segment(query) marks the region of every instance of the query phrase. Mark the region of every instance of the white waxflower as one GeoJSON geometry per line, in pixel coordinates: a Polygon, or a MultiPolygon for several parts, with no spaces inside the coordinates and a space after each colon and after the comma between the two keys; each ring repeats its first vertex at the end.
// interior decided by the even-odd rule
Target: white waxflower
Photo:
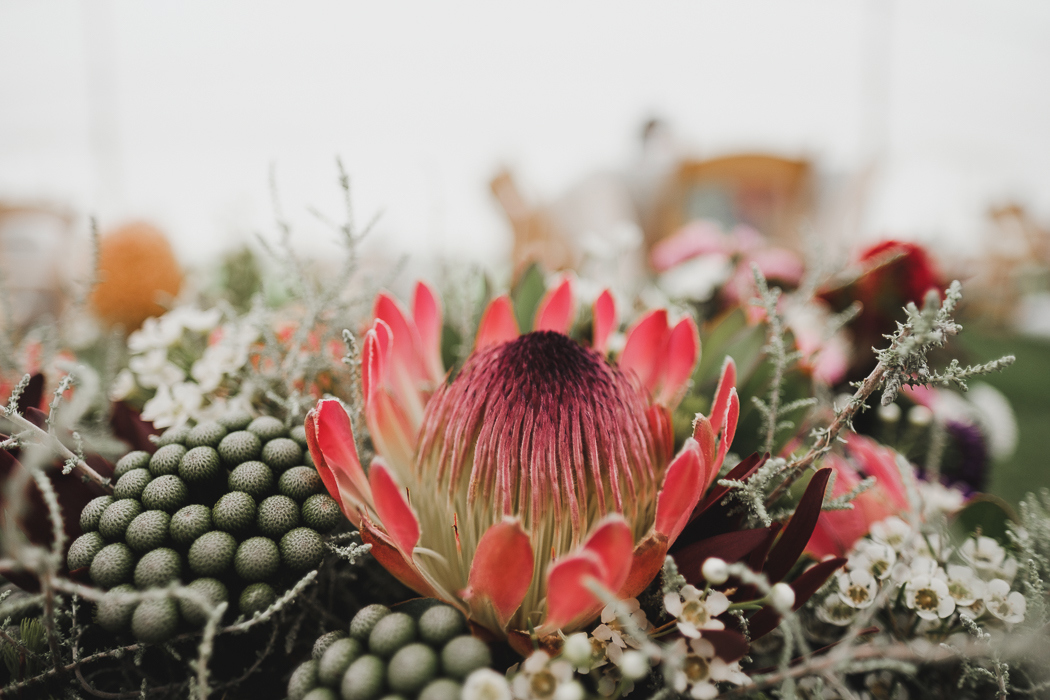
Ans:
{"type": "Polygon", "coordinates": [[[1011,583],[1016,574],[1018,565],[1016,559],[1007,556],[1006,550],[994,539],[986,536],[967,539],[960,548],[959,553],[966,562],[972,565],[982,579],[987,581],[998,577],[1011,583]]]}
{"type": "Polygon", "coordinates": [[[795,593],[789,584],[780,582],[772,585],[769,595],[769,600],[776,609],[782,611],[790,611],[795,602],[795,593]]]}
{"type": "Polygon", "coordinates": [[[881,580],[886,579],[890,574],[897,559],[896,553],[892,547],[869,540],[860,540],[849,557],[846,568],[852,569],[865,570],[875,578],[881,580]]]}
{"type": "Polygon", "coordinates": [[[512,696],[509,683],[504,676],[490,668],[481,668],[471,673],[464,682],[461,697],[465,700],[511,700],[512,696]]]}
{"type": "Polygon", "coordinates": [[[624,678],[633,681],[640,680],[648,675],[649,669],[649,661],[645,654],[639,651],[632,651],[623,652],[619,662],[617,663],[624,678]]]}
{"type": "Polygon", "coordinates": [[[1020,592],[1015,591],[1011,592],[1009,583],[1002,579],[993,579],[987,583],[984,595],[984,602],[988,611],[998,618],[1009,623],[1018,623],[1024,620],[1026,609],[1026,600],[1020,592]]]}
{"type": "Polygon", "coordinates": [[[984,596],[985,584],[978,577],[971,567],[958,565],[948,565],[947,570],[948,586],[949,592],[955,601],[957,606],[964,607],[972,605],[984,596]]]}
{"type": "Polygon", "coordinates": [[[185,379],[185,372],[176,365],[168,360],[166,349],[155,349],[129,359],[128,368],[135,374],[139,385],[146,388],[154,388],[164,386],[170,386],[185,379]]]}
{"type": "Polygon", "coordinates": [[[837,578],[838,588],[838,594],[844,603],[854,608],[863,609],[872,605],[878,590],[878,582],[866,569],[855,569],[851,571],[838,574],[837,578]]]}
{"type": "Polygon", "coordinates": [[[120,401],[128,397],[135,389],[137,385],[134,376],[129,370],[125,368],[118,373],[110,386],[109,397],[112,401],[120,401]]]}
{"type": "Polygon", "coordinates": [[[129,350],[134,354],[139,354],[154,350],[166,350],[180,339],[182,334],[182,325],[175,319],[170,319],[167,314],[159,318],[152,317],[145,320],[140,328],[130,334],[127,341],[129,350]]]}
{"type": "Polygon", "coordinates": [[[744,685],[750,682],[749,677],[740,670],[739,662],[727,663],[715,655],[715,648],[707,639],[697,638],[689,641],[688,646],[684,639],[677,640],[673,646],[669,655],[672,687],[679,693],[687,693],[696,700],[706,700],[717,697],[718,691],[715,683],[721,681],[744,685]]]}
{"type": "Polygon", "coordinates": [[[939,482],[918,481],[917,486],[923,505],[923,519],[927,522],[934,522],[940,517],[946,515],[952,515],[961,509],[965,501],[965,496],[962,491],[956,488],[945,486],[939,482]]]}
{"type": "Polygon", "coordinates": [[[706,581],[716,586],[724,583],[728,580],[729,572],[727,563],[722,559],[715,557],[709,557],[704,562],[701,569],[701,573],[706,581]]]}
{"type": "Polygon", "coordinates": [[[180,306],[165,315],[164,319],[170,319],[170,323],[177,324],[183,328],[199,333],[203,333],[214,329],[221,319],[221,311],[215,307],[207,310],[201,310],[193,306],[180,306]]]}
{"type": "Polygon", "coordinates": [[[826,597],[816,609],[816,616],[822,621],[826,623],[842,627],[849,626],[853,621],[857,613],[857,609],[846,604],[838,594],[831,594],[826,597]]]}
{"type": "Polygon", "coordinates": [[[592,668],[594,660],[593,657],[595,651],[587,634],[583,632],[579,632],[571,635],[566,638],[563,644],[561,652],[563,657],[573,665],[579,672],[587,672],[592,668]]]}
{"type": "Polygon", "coordinates": [[[641,609],[637,599],[632,598],[620,601],[616,604],[607,605],[603,610],[601,616],[601,623],[592,634],[595,641],[594,647],[601,649],[606,657],[614,663],[619,663],[623,650],[629,647],[640,649],[643,641],[632,637],[623,627],[618,616],[618,611],[625,612],[629,615],[631,619],[644,633],[652,629],[652,624],[646,619],[645,614],[641,609]]]}
{"type": "Polygon", "coordinates": [[[943,542],[938,533],[918,533],[914,536],[913,543],[913,550],[917,555],[939,561],[946,561],[950,556],[953,550],[947,543],[943,542]]]}
{"type": "Polygon", "coordinates": [[[664,606],[668,613],[677,619],[677,627],[682,634],[691,638],[698,638],[702,629],[721,630],[725,628],[724,623],[714,618],[729,609],[729,599],[722,593],[711,589],[706,594],[691,585],[685,585],[678,594],[671,592],[664,595],[664,606]]]}
{"type": "Polygon", "coordinates": [[[153,398],[146,402],[141,415],[143,420],[151,422],[158,428],[164,428],[183,424],[196,414],[203,401],[203,397],[199,387],[191,382],[179,382],[170,387],[161,385],[153,398]]]}
{"type": "Polygon", "coordinates": [[[955,611],[955,601],[950,595],[947,584],[943,579],[926,575],[918,575],[908,581],[905,587],[905,600],[908,608],[914,609],[921,618],[928,620],[934,620],[947,617],[955,611]]]}
{"type": "Polygon", "coordinates": [[[535,651],[521,665],[511,680],[511,688],[514,698],[518,700],[563,700],[564,695],[571,695],[575,688],[564,691],[559,697],[559,690],[564,686],[574,683],[573,678],[574,672],[571,664],[563,660],[552,660],[548,654],[542,651],[535,651]]]}
{"type": "Polygon", "coordinates": [[[881,544],[887,545],[899,552],[901,548],[907,541],[912,531],[911,526],[897,516],[891,516],[884,520],[872,524],[870,531],[871,538],[881,544]]]}

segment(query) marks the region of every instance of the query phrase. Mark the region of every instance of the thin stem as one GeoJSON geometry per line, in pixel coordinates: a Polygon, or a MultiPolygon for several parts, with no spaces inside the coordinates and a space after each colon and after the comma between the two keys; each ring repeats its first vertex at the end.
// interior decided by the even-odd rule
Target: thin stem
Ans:
{"type": "Polygon", "coordinates": [[[34,433],[47,442],[48,446],[74,466],[74,471],[79,471],[88,479],[105,489],[108,493],[112,493],[112,486],[109,479],[103,477],[64,445],[55,435],[40,428],[23,416],[16,413],[9,412],[6,407],[0,406],[0,418],[5,418],[20,428],[34,433]]]}

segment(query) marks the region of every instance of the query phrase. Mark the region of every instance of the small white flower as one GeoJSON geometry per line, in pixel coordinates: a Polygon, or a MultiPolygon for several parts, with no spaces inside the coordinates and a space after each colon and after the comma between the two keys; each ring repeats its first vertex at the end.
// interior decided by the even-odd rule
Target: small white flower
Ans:
{"type": "Polygon", "coordinates": [[[827,596],[816,611],[817,618],[826,623],[843,627],[850,625],[853,621],[857,613],[856,609],[846,604],[838,594],[833,594],[827,596]]]}
{"type": "Polygon", "coordinates": [[[913,549],[916,554],[920,556],[938,561],[946,561],[952,552],[952,548],[942,541],[940,535],[936,533],[923,534],[918,532],[913,539],[913,549]]]}
{"type": "Polygon", "coordinates": [[[578,670],[582,672],[589,671],[593,663],[593,659],[594,649],[586,633],[580,632],[567,637],[562,648],[562,655],[567,660],[578,670]]]}
{"type": "Polygon", "coordinates": [[[128,368],[135,374],[139,385],[146,388],[152,388],[164,386],[170,386],[185,379],[185,372],[176,365],[168,360],[166,350],[150,350],[144,354],[131,357],[128,363],[128,368]]]}
{"type": "Polygon", "coordinates": [[[952,515],[962,508],[966,497],[960,489],[945,486],[939,482],[918,481],[917,486],[923,505],[923,519],[927,522],[933,522],[943,515],[952,515]]]}
{"type": "Polygon", "coordinates": [[[901,548],[906,542],[912,531],[911,527],[905,522],[897,516],[890,516],[889,518],[872,524],[870,531],[871,538],[881,544],[887,545],[899,552],[901,548]]]}
{"type": "Polygon", "coordinates": [[[218,324],[221,318],[221,311],[215,307],[203,311],[195,307],[189,306],[182,306],[174,309],[164,316],[170,318],[186,329],[199,333],[203,333],[214,329],[218,324]]]}
{"type": "Polygon", "coordinates": [[[672,662],[672,685],[678,693],[687,693],[696,700],[707,700],[717,697],[718,691],[715,683],[721,681],[742,685],[749,683],[750,678],[739,669],[739,661],[729,664],[715,655],[715,648],[707,639],[691,639],[687,646],[684,639],[677,640],[673,646],[669,655],[672,662]]]}
{"type": "Polygon", "coordinates": [[[181,338],[182,328],[181,324],[172,320],[164,321],[167,314],[159,319],[154,317],[148,318],[144,321],[140,329],[135,331],[130,334],[127,341],[129,350],[134,354],[139,354],[154,350],[166,350],[181,338]]]}
{"type": "Polygon", "coordinates": [[[639,680],[648,675],[649,669],[649,662],[647,657],[639,651],[628,651],[623,653],[618,665],[622,674],[625,679],[633,681],[639,680]]]}
{"type": "Polygon", "coordinates": [[[509,683],[504,676],[489,668],[481,668],[471,673],[463,684],[462,695],[463,700],[511,700],[512,696],[509,683]]]}
{"type": "Polygon", "coordinates": [[[771,604],[778,610],[783,612],[790,611],[794,605],[796,596],[794,591],[790,585],[781,582],[773,585],[770,592],[769,597],[771,604]]]}
{"type": "Polygon", "coordinates": [[[1011,583],[1016,574],[1018,566],[1016,559],[1008,556],[1005,549],[994,539],[986,536],[967,539],[960,548],[959,553],[966,562],[972,565],[982,579],[986,581],[999,578],[1011,583]]]}
{"type": "Polygon", "coordinates": [[[839,589],[838,593],[844,603],[858,609],[863,609],[872,605],[878,590],[878,581],[865,569],[855,569],[846,573],[839,573],[837,579],[839,589]]]}
{"type": "MultiPolygon", "coordinates": [[[[652,625],[646,618],[637,600],[633,598],[608,605],[602,610],[601,623],[592,634],[595,642],[594,646],[604,651],[605,656],[614,663],[618,663],[623,650],[629,646],[636,649],[641,648],[642,640],[634,639],[621,625],[618,615],[618,610],[628,613],[632,621],[644,632],[652,629],[652,625]]],[[[600,659],[597,665],[601,665],[600,659]]]]}
{"type": "Polygon", "coordinates": [[[706,594],[691,585],[685,585],[679,593],[669,592],[664,597],[664,605],[667,612],[677,619],[677,626],[680,632],[687,637],[698,638],[702,629],[721,630],[725,628],[724,623],[714,618],[728,610],[729,600],[722,592],[711,590],[706,594]]]}
{"type": "Polygon", "coordinates": [[[195,384],[188,382],[179,382],[170,387],[160,385],[154,397],[143,406],[142,419],[153,423],[156,428],[163,428],[183,424],[193,417],[200,407],[203,401],[203,397],[199,387],[195,384]]]}
{"type": "Polygon", "coordinates": [[[984,602],[988,611],[998,618],[1009,623],[1018,623],[1024,620],[1026,609],[1026,601],[1023,595],[1018,591],[1011,592],[1009,583],[1002,579],[994,579],[987,583],[984,598],[984,602]]]}
{"type": "Polygon", "coordinates": [[[728,580],[728,565],[724,560],[714,557],[710,557],[704,561],[701,569],[701,573],[706,581],[713,585],[720,585],[724,583],[728,580]]]}
{"type": "Polygon", "coordinates": [[[964,607],[972,605],[984,596],[985,585],[970,567],[958,565],[949,565],[947,569],[948,585],[949,592],[955,601],[957,606],[964,607]]]}
{"type": "Polygon", "coordinates": [[[876,579],[883,580],[889,576],[897,559],[896,553],[892,547],[869,540],[860,540],[849,557],[846,568],[866,571],[876,579]]]}
{"type": "Polygon", "coordinates": [[[928,620],[934,620],[947,617],[955,611],[955,601],[950,595],[947,584],[943,579],[926,575],[918,575],[907,583],[905,589],[905,600],[908,608],[914,609],[921,618],[928,620]]]}
{"type": "Polygon", "coordinates": [[[128,397],[136,388],[135,376],[126,368],[120,371],[114,379],[110,387],[109,398],[113,401],[120,401],[128,397]]]}
{"type": "MultiPolygon", "coordinates": [[[[567,661],[559,660],[552,661],[546,652],[536,651],[525,660],[511,681],[511,688],[514,698],[521,700],[563,700],[557,695],[561,686],[573,683],[573,668],[567,661]]],[[[571,693],[574,691],[570,690],[565,692],[571,693]]]]}

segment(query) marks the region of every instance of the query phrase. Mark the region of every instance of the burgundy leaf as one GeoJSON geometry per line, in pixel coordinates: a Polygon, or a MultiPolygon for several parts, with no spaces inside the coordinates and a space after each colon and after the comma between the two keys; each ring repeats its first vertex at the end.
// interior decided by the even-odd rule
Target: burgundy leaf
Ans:
{"type": "Polygon", "coordinates": [[[769,532],[767,538],[760,546],[753,550],[749,559],[748,566],[755,571],[761,571],[763,568],[770,550],[777,536],[783,528],[783,523],[775,522],[768,528],[769,532]]]}
{"type": "MultiPolygon", "coordinates": [[[[675,543],[670,549],[672,553],[680,550],[690,544],[712,536],[740,529],[743,513],[731,517],[727,511],[733,506],[723,506],[720,502],[729,490],[716,484],[701,501],[692,513],[689,524],[685,527],[675,543]]],[[[768,458],[768,454],[760,456],[756,453],[744,460],[728,473],[725,478],[740,480],[748,479],[768,458]]]]}
{"type": "MultiPolygon", "coordinates": [[[[797,610],[819,590],[835,571],[846,563],[846,558],[835,558],[818,563],[801,574],[795,581],[790,584],[795,593],[795,602],[792,610],[797,610]]],[[[754,614],[748,621],[748,628],[752,640],[757,639],[774,629],[780,623],[780,616],[772,606],[766,606],[754,614]]]]}
{"type": "Polygon", "coordinates": [[[702,637],[712,643],[715,648],[718,657],[729,663],[739,660],[749,651],[749,646],[744,636],[735,630],[727,629],[723,630],[703,630],[702,637]]]}
{"type": "Polygon", "coordinates": [[[718,557],[729,563],[737,562],[745,557],[768,537],[768,528],[742,530],[726,533],[692,543],[678,551],[673,555],[680,572],[690,584],[702,588],[706,582],[701,572],[703,562],[710,557],[718,557]]]}
{"type": "Polygon", "coordinates": [[[46,429],[47,414],[33,406],[28,406],[24,413],[24,417],[39,428],[46,429]]]}
{"type": "Polygon", "coordinates": [[[770,582],[778,582],[786,576],[801,555],[813,532],[820,514],[828,481],[832,471],[829,467],[817,471],[810,481],[794,513],[771,551],[765,566],[765,572],[770,582]]]}
{"type": "Polygon", "coordinates": [[[26,388],[20,397],[18,403],[18,411],[24,414],[30,407],[37,408],[40,406],[44,385],[44,375],[41,373],[36,373],[31,378],[26,388]]]}
{"type": "Polygon", "coordinates": [[[155,428],[150,422],[144,421],[139,413],[123,402],[113,402],[110,424],[115,436],[128,443],[132,450],[143,450],[152,454],[158,448],[148,439],[150,435],[160,434],[161,430],[155,428]]]}

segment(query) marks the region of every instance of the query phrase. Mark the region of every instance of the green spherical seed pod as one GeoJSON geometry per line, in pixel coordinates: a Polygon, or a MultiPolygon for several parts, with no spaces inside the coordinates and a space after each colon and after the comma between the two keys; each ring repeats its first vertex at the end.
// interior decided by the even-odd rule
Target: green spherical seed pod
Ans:
{"type": "Polygon", "coordinates": [[[246,531],[254,523],[256,514],[256,505],[254,499],[246,493],[237,491],[227,493],[218,500],[212,510],[212,519],[216,528],[229,532],[238,533],[246,531]]]}
{"type": "Polygon", "coordinates": [[[301,464],[303,451],[301,447],[294,441],[289,438],[279,437],[266,442],[262,450],[262,460],[277,472],[282,472],[287,469],[301,464]]]}
{"type": "Polygon", "coordinates": [[[217,419],[217,422],[231,432],[244,430],[253,420],[252,415],[247,411],[243,409],[232,409],[223,416],[217,419]]]}
{"type": "Polygon", "coordinates": [[[177,474],[182,457],[186,454],[187,448],[180,444],[170,444],[160,448],[153,455],[149,463],[149,471],[155,477],[177,474]]]}
{"type": "Polygon", "coordinates": [[[192,428],[188,434],[185,443],[187,447],[192,448],[203,446],[214,447],[218,446],[222,439],[227,433],[227,429],[222,425],[215,421],[203,421],[192,428]]]}
{"type": "Polygon", "coordinates": [[[259,461],[247,461],[239,464],[229,475],[227,482],[229,491],[241,491],[247,493],[255,499],[260,501],[273,491],[274,479],[272,471],[267,465],[259,461]]]}
{"type": "Polygon", "coordinates": [[[105,594],[100,602],[95,607],[95,620],[106,631],[115,634],[127,630],[130,626],[133,614],[138,604],[121,602],[117,599],[120,594],[136,593],[135,589],[130,584],[122,584],[113,588],[105,594]]]}
{"type": "Polygon", "coordinates": [[[467,628],[466,620],[461,612],[450,606],[444,605],[437,605],[424,612],[419,621],[419,631],[421,640],[437,648],[441,647],[455,637],[466,632],[467,628]]]}
{"type": "Polygon", "coordinates": [[[343,676],[340,686],[342,700],[376,700],[382,696],[384,687],[385,675],[385,665],[382,659],[372,655],[367,655],[359,658],[351,664],[343,676]]]}
{"type": "Polygon", "coordinates": [[[211,509],[203,505],[193,504],[182,508],[173,515],[169,526],[169,531],[172,541],[179,545],[187,545],[192,543],[198,538],[212,529],[211,509]]]}
{"type": "Polygon", "coordinates": [[[480,640],[469,635],[463,635],[453,639],[446,644],[441,653],[441,663],[446,675],[462,680],[476,669],[489,666],[491,662],[491,653],[487,645],[480,640]]]}
{"type": "Polygon", "coordinates": [[[80,521],[80,525],[83,532],[90,532],[98,529],[100,520],[105,510],[116,500],[110,495],[95,497],[85,506],[81,514],[80,521]]]}
{"type": "Polygon", "coordinates": [[[398,650],[414,641],[416,637],[417,627],[416,623],[407,613],[393,612],[378,621],[369,636],[368,646],[371,653],[388,659],[398,650]]]}
{"type": "Polygon", "coordinates": [[[152,480],[152,476],[147,469],[134,469],[121,476],[114,487],[113,495],[115,499],[119,500],[132,498],[133,499],[139,499],[147,484],[152,480]]]}
{"type": "Polygon", "coordinates": [[[179,477],[172,475],[163,475],[152,480],[143,491],[141,499],[143,506],[150,510],[162,510],[170,514],[176,512],[185,505],[188,498],[188,490],[185,484],[179,477]]]}
{"type": "Polygon", "coordinates": [[[112,478],[118,480],[126,473],[134,469],[148,469],[149,463],[151,459],[151,454],[145,451],[137,450],[128,453],[119,459],[115,466],[112,478]]]}
{"type": "Polygon", "coordinates": [[[306,432],[305,425],[301,424],[297,424],[289,430],[289,437],[299,444],[304,451],[305,452],[308,448],[308,443],[306,437],[306,432]]]}
{"type": "Polygon", "coordinates": [[[424,688],[417,697],[417,700],[460,700],[462,691],[460,684],[448,679],[441,678],[433,681],[424,688]]]}
{"type": "Polygon", "coordinates": [[[173,581],[177,581],[180,577],[182,572],[182,561],[178,553],[168,548],[159,548],[148,552],[142,556],[135,568],[134,577],[135,586],[140,589],[162,587],[173,581]]]}
{"type": "Polygon", "coordinates": [[[262,612],[275,603],[277,597],[273,587],[266,583],[260,582],[251,584],[244,589],[239,599],[239,608],[242,613],[248,617],[252,617],[257,612],[262,612]]]}
{"type": "Polygon", "coordinates": [[[337,502],[326,493],[317,493],[306,499],[301,508],[302,519],[304,524],[322,533],[328,532],[343,522],[344,518],[337,502]]]}
{"type": "Polygon", "coordinates": [[[106,508],[99,522],[99,533],[108,540],[115,541],[123,539],[125,533],[132,520],[142,512],[142,506],[136,499],[123,499],[114,502],[106,508]]]}
{"type": "Polygon", "coordinates": [[[154,644],[161,643],[171,638],[177,630],[179,618],[177,605],[173,599],[169,598],[154,600],[147,600],[140,603],[134,612],[131,623],[132,633],[139,641],[154,644]]]}
{"type": "MultiPolygon", "coordinates": [[[[228,590],[223,583],[213,578],[198,578],[190,583],[187,588],[199,594],[213,606],[217,605],[228,600],[228,590]]],[[[209,617],[209,612],[206,607],[187,598],[180,598],[178,604],[181,616],[190,624],[196,627],[204,627],[209,617]]]]}
{"type": "Polygon", "coordinates": [[[272,538],[279,538],[299,525],[299,508],[293,500],[284,495],[274,495],[263,500],[258,509],[256,519],[257,527],[262,534],[272,538]]]}
{"type": "Polygon", "coordinates": [[[317,687],[318,683],[318,663],[314,660],[309,660],[299,665],[292,674],[289,680],[287,691],[287,700],[303,700],[311,690],[317,687]]]}
{"type": "Polygon", "coordinates": [[[344,674],[351,664],[363,655],[365,651],[363,644],[355,639],[343,638],[332,643],[319,660],[318,677],[320,684],[332,687],[338,686],[344,674]]]}
{"type": "Polygon", "coordinates": [[[243,580],[251,582],[261,581],[269,578],[276,573],[280,565],[280,556],[277,545],[271,539],[263,537],[252,537],[241,543],[236,552],[234,563],[235,571],[243,580]]]}
{"type": "Polygon", "coordinates": [[[281,559],[285,566],[295,572],[304,572],[317,567],[325,555],[323,542],[319,534],[310,528],[300,527],[290,531],[281,538],[280,545],[280,553],[281,559]]]}
{"type": "Polygon", "coordinates": [[[70,546],[67,555],[67,567],[71,572],[91,565],[94,558],[105,546],[105,541],[99,532],[88,532],[77,538],[70,546]]]}
{"type": "Polygon", "coordinates": [[[315,642],[312,649],[312,658],[316,660],[320,659],[328,648],[336,641],[347,637],[346,633],[340,630],[337,630],[321,635],[315,642]]]}
{"type": "Polygon", "coordinates": [[[219,455],[213,447],[207,446],[198,446],[189,450],[180,461],[179,470],[179,477],[187,484],[201,484],[217,478],[223,472],[219,455]]]}
{"type": "Polygon", "coordinates": [[[185,442],[190,432],[190,427],[185,425],[169,428],[160,437],[155,440],[155,444],[161,447],[173,444],[181,444],[185,442]]]}
{"type": "Polygon", "coordinates": [[[131,521],[125,533],[125,541],[132,550],[141,553],[156,549],[164,544],[168,538],[171,517],[163,511],[151,510],[140,514],[131,521]]]}
{"type": "Polygon", "coordinates": [[[283,494],[301,503],[314,494],[320,494],[325,492],[325,486],[319,475],[314,469],[303,466],[289,468],[280,478],[278,484],[278,490],[283,494]]]}
{"type": "Polygon", "coordinates": [[[282,421],[272,416],[261,416],[256,418],[247,426],[246,430],[256,434],[260,439],[264,443],[275,438],[282,437],[287,435],[287,429],[282,421]]]}
{"type": "Polygon", "coordinates": [[[188,561],[191,571],[198,576],[209,577],[215,577],[219,576],[228,570],[233,562],[237,547],[236,540],[228,533],[220,531],[211,531],[197,538],[191,546],[188,555],[188,561]]]}
{"type": "Polygon", "coordinates": [[[378,622],[392,612],[389,608],[384,605],[378,604],[372,604],[363,608],[356,613],[350,624],[349,633],[351,638],[357,639],[363,642],[367,642],[371,633],[378,622]]]}
{"type": "Polygon", "coordinates": [[[95,556],[90,566],[90,578],[96,585],[107,589],[131,580],[134,569],[135,560],[132,552],[124,543],[118,542],[103,547],[95,556]]]}
{"type": "Polygon", "coordinates": [[[224,464],[230,467],[246,462],[258,459],[261,454],[262,443],[259,437],[250,431],[240,430],[226,435],[219,444],[218,453],[224,464]]]}
{"type": "Polygon", "coordinates": [[[434,679],[438,671],[438,657],[436,652],[429,646],[419,643],[414,643],[406,646],[397,651],[389,661],[387,669],[387,680],[389,688],[393,691],[408,696],[413,695],[434,679]]]}
{"type": "Polygon", "coordinates": [[[302,700],[339,700],[339,697],[334,690],[326,687],[317,687],[310,691],[302,700]]]}

